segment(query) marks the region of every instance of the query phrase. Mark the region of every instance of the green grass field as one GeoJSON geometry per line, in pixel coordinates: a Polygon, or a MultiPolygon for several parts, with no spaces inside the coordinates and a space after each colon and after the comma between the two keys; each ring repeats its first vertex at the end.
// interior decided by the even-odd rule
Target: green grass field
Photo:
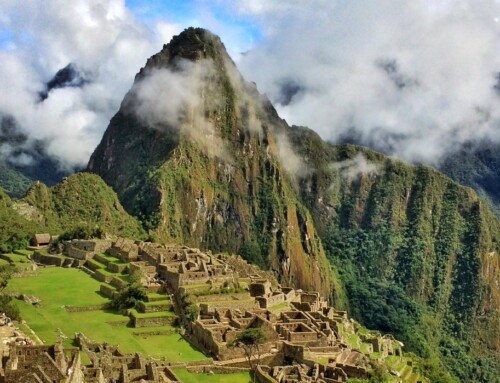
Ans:
{"type": "Polygon", "coordinates": [[[227,374],[218,374],[194,373],[189,373],[186,369],[182,369],[173,369],[178,378],[184,383],[196,383],[200,382],[207,383],[251,383],[251,378],[248,372],[235,373],[227,374]]]}
{"type": "Polygon", "coordinates": [[[100,256],[112,263],[119,264],[126,264],[126,262],[124,262],[120,259],[110,255],[108,255],[104,253],[100,253],[99,256],[100,256]]]}
{"type": "MultiPolygon", "coordinates": [[[[13,253],[10,253],[2,255],[10,259],[11,262],[9,263],[12,263],[16,265],[18,264],[22,264],[24,266],[30,262],[26,255],[17,254],[13,253]]],[[[1,259],[4,261],[8,262],[7,260],[1,259]]]]}
{"type": "MultiPolygon", "coordinates": [[[[36,296],[42,300],[38,307],[18,300],[22,317],[41,339],[48,343],[52,343],[56,340],[58,327],[69,338],[65,343],[69,345],[76,332],[82,332],[88,337],[99,342],[105,341],[111,344],[119,345],[121,352],[140,352],[147,356],[162,357],[171,362],[182,361],[199,360],[207,358],[202,353],[196,350],[178,334],[146,336],[137,336],[132,334],[138,330],[124,325],[128,321],[127,317],[110,310],[101,310],[71,313],[65,310],[63,306],[86,306],[103,304],[110,301],[99,293],[100,283],[82,271],[75,269],[54,267],[50,268],[38,269],[38,276],[14,278],[10,281],[8,290],[36,296]]],[[[169,328],[168,327],[143,328],[140,330],[147,331],[164,330],[169,328]]]]}

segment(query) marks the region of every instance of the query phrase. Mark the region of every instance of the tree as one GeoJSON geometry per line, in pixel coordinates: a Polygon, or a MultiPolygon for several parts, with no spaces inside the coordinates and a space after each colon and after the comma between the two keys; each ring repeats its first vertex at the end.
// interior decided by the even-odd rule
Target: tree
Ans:
{"type": "MultiPolygon", "coordinates": [[[[265,332],[259,327],[257,328],[249,328],[241,332],[230,345],[232,347],[240,348],[242,349],[249,364],[252,370],[255,372],[255,369],[259,363],[260,359],[261,351],[261,346],[266,342],[267,338],[265,332]],[[257,355],[257,362],[254,366],[254,361],[251,359],[257,355]]],[[[254,377],[255,380],[255,374],[254,377]]]]}
{"type": "Polygon", "coordinates": [[[21,318],[19,309],[13,300],[12,297],[1,294],[0,297],[0,312],[3,312],[6,316],[12,320],[20,320],[21,318]]]}
{"type": "Polygon", "coordinates": [[[8,283],[13,274],[16,270],[14,266],[8,265],[0,265],[0,291],[3,291],[8,285],[8,283]]]}
{"type": "Polygon", "coordinates": [[[199,314],[199,307],[194,296],[189,294],[184,294],[181,298],[182,307],[186,320],[191,322],[196,320],[198,318],[199,314]]]}
{"type": "Polygon", "coordinates": [[[0,268],[0,312],[4,312],[6,316],[13,320],[20,320],[20,314],[19,309],[13,301],[12,297],[5,295],[1,293],[8,285],[8,283],[13,274],[17,269],[11,265],[1,265],[0,268]]]}
{"type": "Polygon", "coordinates": [[[111,306],[116,309],[121,310],[127,309],[135,307],[138,301],[143,301],[146,299],[147,295],[146,289],[142,286],[141,281],[141,274],[137,272],[131,274],[130,278],[130,282],[123,288],[119,290],[117,295],[113,298],[111,302],[111,306]]]}

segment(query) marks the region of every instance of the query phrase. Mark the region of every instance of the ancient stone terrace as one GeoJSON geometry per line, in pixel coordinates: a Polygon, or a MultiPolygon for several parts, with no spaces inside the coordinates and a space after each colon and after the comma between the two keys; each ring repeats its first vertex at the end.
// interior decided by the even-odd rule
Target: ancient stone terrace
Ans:
{"type": "Polygon", "coordinates": [[[80,348],[88,357],[91,362],[89,366],[84,367],[83,372],[86,383],[97,383],[106,382],[129,383],[135,382],[148,383],[163,383],[178,382],[179,380],[170,368],[159,363],[153,360],[147,360],[140,354],[122,354],[116,346],[112,346],[105,344],[94,343],[81,334],[78,334],[77,341],[80,348]]]}
{"type": "MultiPolygon", "coordinates": [[[[199,306],[199,316],[193,321],[186,321],[186,338],[219,361],[227,362],[244,358],[243,350],[231,346],[233,342],[241,332],[249,328],[261,328],[266,335],[267,342],[261,347],[262,365],[277,366],[273,368],[262,367],[259,371],[273,381],[284,382],[315,381],[329,383],[346,382],[348,377],[363,378],[368,377],[368,354],[375,352],[384,357],[391,355],[401,356],[401,347],[394,339],[370,333],[357,334],[357,328],[344,311],[338,311],[329,306],[318,292],[298,290],[280,286],[271,275],[249,264],[240,257],[215,254],[184,246],[164,245],[120,239],[108,246],[108,242],[96,244],[93,248],[85,242],[72,242],[68,255],[82,256],[74,248],[87,252],[89,265],[92,266],[92,253],[102,249],[110,256],[118,258],[128,265],[128,271],[141,273],[142,282],[150,293],[171,293],[156,305],[144,303],[130,314],[134,326],[161,326],[175,318],[165,310],[176,308],[182,311],[182,299],[187,296],[199,306]],[[315,358],[327,359],[328,363],[317,363],[315,358]],[[284,368],[278,366],[295,364],[284,368]]],[[[113,350],[100,350],[101,360],[113,357],[116,365],[112,372],[99,372],[99,366],[85,372],[89,382],[97,381],[100,374],[116,377],[139,377],[148,382],[156,368],[151,365],[147,374],[142,359],[113,355],[113,350]]],[[[95,260],[104,262],[103,255],[94,254],[95,260]]]]}
{"type": "Polygon", "coordinates": [[[9,356],[3,362],[3,383],[31,382],[35,383],[84,383],[79,351],[77,348],[66,349],[62,347],[62,343],[59,342],[52,346],[40,345],[30,345],[22,346],[16,345],[12,346],[9,356]]]}
{"type": "Polygon", "coordinates": [[[112,245],[112,241],[108,240],[73,240],[64,242],[64,254],[72,258],[83,260],[87,260],[93,258],[97,254],[102,253],[110,249],[112,245]]]}

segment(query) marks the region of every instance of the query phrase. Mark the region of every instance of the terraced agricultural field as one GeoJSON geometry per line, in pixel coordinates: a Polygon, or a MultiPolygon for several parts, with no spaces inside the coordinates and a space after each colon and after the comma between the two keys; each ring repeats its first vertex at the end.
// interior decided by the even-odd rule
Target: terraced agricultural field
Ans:
{"type": "MultiPolygon", "coordinates": [[[[8,287],[8,291],[37,296],[41,301],[40,305],[34,306],[23,301],[17,301],[22,317],[45,343],[54,343],[60,331],[69,338],[64,342],[69,346],[76,332],[82,332],[88,337],[96,341],[119,345],[121,352],[140,352],[146,355],[164,358],[170,362],[199,360],[206,359],[205,355],[195,349],[178,334],[172,326],[134,328],[126,326],[130,318],[110,309],[99,309],[90,311],[72,312],[67,311],[66,306],[83,307],[101,305],[110,301],[99,292],[101,283],[79,269],[67,268],[49,267],[40,269],[32,276],[12,278],[8,287]],[[158,332],[164,335],[153,335],[158,332]],[[166,334],[170,330],[172,334],[166,334]]],[[[164,315],[175,315],[169,311],[164,315]]]]}
{"type": "Polygon", "coordinates": [[[207,383],[250,383],[252,380],[248,372],[235,373],[227,374],[218,374],[196,373],[191,373],[184,369],[173,369],[178,378],[184,383],[196,383],[200,382],[207,383]]]}

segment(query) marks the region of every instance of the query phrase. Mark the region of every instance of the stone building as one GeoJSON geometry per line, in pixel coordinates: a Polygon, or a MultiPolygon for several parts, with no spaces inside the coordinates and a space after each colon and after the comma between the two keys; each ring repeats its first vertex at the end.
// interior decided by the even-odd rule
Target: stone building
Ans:
{"type": "Polygon", "coordinates": [[[32,246],[36,247],[37,248],[46,247],[50,244],[51,240],[51,235],[47,233],[36,233],[38,234],[34,234],[34,235],[31,242],[32,242],[32,246]]]}
{"type": "Polygon", "coordinates": [[[10,350],[9,355],[3,362],[3,383],[17,383],[21,382],[32,383],[83,383],[84,381],[79,351],[77,348],[65,349],[59,341],[56,345],[48,346],[42,345],[38,346],[28,345],[23,346],[13,345],[10,350]]]}
{"type": "Polygon", "coordinates": [[[80,240],[77,239],[73,240],[64,242],[64,254],[72,258],[85,261],[93,258],[96,254],[103,253],[110,249],[112,245],[112,241],[108,240],[80,240]]]}
{"type": "Polygon", "coordinates": [[[77,340],[81,350],[85,352],[91,362],[91,364],[83,368],[84,380],[87,383],[105,383],[109,382],[124,383],[132,383],[136,382],[145,383],[171,383],[180,381],[169,367],[152,360],[145,359],[141,354],[122,354],[117,347],[106,344],[101,344],[92,342],[81,334],[78,334],[77,340]]]}

